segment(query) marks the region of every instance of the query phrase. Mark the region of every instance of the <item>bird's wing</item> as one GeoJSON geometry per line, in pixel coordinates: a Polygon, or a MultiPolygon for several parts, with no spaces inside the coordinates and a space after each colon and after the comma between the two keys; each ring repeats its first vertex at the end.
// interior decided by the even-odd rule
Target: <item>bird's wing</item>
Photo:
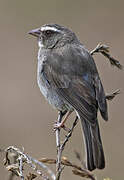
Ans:
{"type": "Polygon", "coordinates": [[[60,53],[52,53],[48,56],[48,60],[44,68],[45,77],[50,84],[64,101],[68,103],[79,113],[82,118],[90,122],[91,123],[95,123],[97,113],[98,105],[102,113],[103,118],[105,113],[106,114],[107,114],[107,110],[106,101],[103,88],[100,81],[94,61],[88,52],[84,49],[78,49],[71,47],[65,51],[65,50],[60,53]]]}

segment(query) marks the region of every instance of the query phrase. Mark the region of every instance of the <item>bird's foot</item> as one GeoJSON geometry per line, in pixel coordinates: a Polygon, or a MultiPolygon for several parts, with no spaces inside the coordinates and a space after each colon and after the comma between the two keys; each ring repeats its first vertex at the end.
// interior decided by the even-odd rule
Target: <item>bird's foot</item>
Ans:
{"type": "Polygon", "coordinates": [[[70,129],[63,124],[63,122],[59,123],[57,121],[54,125],[54,130],[55,132],[58,128],[59,129],[63,128],[65,131],[70,132],[70,129]]]}
{"type": "Polygon", "coordinates": [[[54,129],[60,129],[64,127],[64,125],[61,121],[61,123],[57,122],[54,124],[54,129]]]}

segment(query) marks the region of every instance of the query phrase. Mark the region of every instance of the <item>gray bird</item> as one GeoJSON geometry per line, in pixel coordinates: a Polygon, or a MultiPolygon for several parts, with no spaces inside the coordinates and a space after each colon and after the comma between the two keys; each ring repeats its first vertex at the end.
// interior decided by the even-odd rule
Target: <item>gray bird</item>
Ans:
{"type": "Polygon", "coordinates": [[[101,140],[97,116],[98,108],[104,120],[108,121],[108,116],[106,99],[103,87],[95,64],[94,60],[88,51],[80,42],[76,36],[72,31],[65,27],[61,26],[57,24],[46,24],[40,28],[30,31],[29,34],[36,36],[38,40],[39,50],[38,54],[38,58],[37,79],[40,90],[50,104],[54,106],[58,111],[62,113],[67,112],[65,119],[57,127],[61,127],[67,119],[71,112],[75,111],[78,117],[81,121],[85,142],[87,162],[87,169],[91,171],[97,168],[102,170],[105,166],[105,161],[102,143],[101,140]]]}

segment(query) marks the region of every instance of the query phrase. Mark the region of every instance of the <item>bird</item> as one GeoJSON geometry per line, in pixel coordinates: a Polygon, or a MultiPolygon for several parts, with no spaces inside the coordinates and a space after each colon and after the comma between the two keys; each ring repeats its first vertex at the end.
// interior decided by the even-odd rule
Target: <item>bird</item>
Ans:
{"type": "Polygon", "coordinates": [[[74,111],[80,120],[83,134],[86,154],[86,166],[89,171],[92,171],[96,169],[101,169],[105,168],[105,158],[103,148],[97,116],[98,116],[98,109],[100,112],[102,117],[106,122],[108,119],[108,115],[107,104],[104,89],[100,79],[98,71],[95,63],[93,58],[89,52],[85,47],[80,41],[74,32],[66,27],[58,24],[46,24],[36,29],[29,31],[29,33],[37,38],[39,49],[38,54],[37,77],[37,81],[41,92],[47,100],[58,112],[62,113],[66,116],[61,123],[56,126],[60,128],[60,127],[64,126],[65,122],[68,118],[70,114],[74,111]]]}

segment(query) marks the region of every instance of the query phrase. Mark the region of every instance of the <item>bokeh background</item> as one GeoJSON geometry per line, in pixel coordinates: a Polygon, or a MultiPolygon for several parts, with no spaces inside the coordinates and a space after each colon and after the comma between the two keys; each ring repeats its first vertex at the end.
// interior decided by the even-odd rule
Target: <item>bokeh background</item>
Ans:
{"type": "MultiPolygon", "coordinates": [[[[4,148],[10,145],[14,145],[20,148],[24,147],[26,152],[35,158],[48,157],[56,157],[55,139],[55,135],[53,132],[53,125],[57,117],[57,112],[50,107],[41,94],[37,86],[36,76],[37,62],[37,53],[38,49],[36,39],[28,35],[27,32],[32,29],[40,26],[46,23],[56,23],[64,25],[72,29],[78,36],[82,42],[89,50],[93,49],[99,42],[105,43],[111,47],[111,54],[115,57],[124,65],[124,11],[124,1],[104,0],[105,1],[93,0],[77,0],[22,0],[0,0],[0,148],[4,148]]],[[[105,177],[109,177],[114,180],[119,179],[121,180],[124,176],[124,122],[123,116],[124,106],[124,76],[123,71],[111,67],[104,57],[100,55],[94,56],[104,87],[106,92],[110,92],[120,88],[122,93],[111,102],[109,102],[109,120],[106,124],[99,115],[99,118],[106,159],[106,168],[101,171],[94,171],[94,173],[97,177],[97,179],[101,180],[105,177]]],[[[74,155],[74,150],[77,150],[84,157],[82,136],[80,128],[80,124],[78,124],[72,137],[65,149],[64,154],[66,156],[74,162],[79,164],[74,155]]],[[[3,155],[0,155],[0,180],[8,180],[9,174],[3,166],[3,155]]],[[[75,177],[72,173],[70,169],[66,168],[62,179],[82,179],[79,177],[75,177]]],[[[68,127],[72,124],[73,115],[68,123],[68,127]]]]}

